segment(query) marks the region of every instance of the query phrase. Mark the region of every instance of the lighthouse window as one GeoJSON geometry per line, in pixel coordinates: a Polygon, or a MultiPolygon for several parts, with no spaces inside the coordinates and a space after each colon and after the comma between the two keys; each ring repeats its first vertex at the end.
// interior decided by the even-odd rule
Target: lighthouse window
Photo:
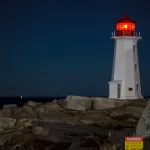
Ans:
{"type": "Polygon", "coordinates": [[[133,91],[133,88],[129,87],[128,89],[129,91],[133,91]]]}
{"type": "Polygon", "coordinates": [[[140,85],[136,84],[137,92],[139,90],[139,86],[140,85]]]}

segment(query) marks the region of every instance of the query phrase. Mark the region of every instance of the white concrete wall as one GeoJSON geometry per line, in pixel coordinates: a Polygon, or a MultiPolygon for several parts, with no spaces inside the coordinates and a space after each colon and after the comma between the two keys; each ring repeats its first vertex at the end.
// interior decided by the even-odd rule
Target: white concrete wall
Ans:
{"type": "MultiPolygon", "coordinates": [[[[138,71],[135,71],[135,62],[137,65],[137,69],[139,68],[138,63],[138,57],[136,54],[136,57],[133,48],[133,46],[137,44],[137,41],[141,38],[137,37],[127,37],[123,36],[121,37],[113,37],[113,40],[114,38],[116,42],[115,51],[115,58],[113,70],[113,75],[112,79],[115,80],[122,80],[121,95],[121,99],[136,99],[141,98],[140,83],[140,76],[138,71]],[[140,84],[139,85],[139,91],[137,94],[136,89],[136,83],[140,84]],[[132,88],[133,90],[131,91],[130,92],[128,88],[132,88]]],[[[114,90],[113,92],[111,85],[110,87],[110,93],[115,92],[114,90]]],[[[111,95],[115,95],[116,94],[111,94],[111,95]]],[[[137,54],[137,50],[136,53],[137,54]]],[[[109,96],[110,98],[110,94],[109,96]]]]}
{"type": "Polygon", "coordinates": [[[109,98],[113,98],[116,99],[117,97],[117,84],[111,83],[109,83],[109,98]]]}
{"type": "MultiPolygon", "coordinates": [[[[137,96],[142,99],[143,97],[141,92],[141,88],[140,77],[140,71],[139,66],[138,57],[137,44],[135,46],[134,61],[136,65],[137,63],[137,71],[135,71],[135,76],[136,84],[139,84],[139,90],[137,90],[139,91],[135,90],[137,96]]],[[[135,84],[135,88],[136,90],[136,86],[135,84]]]]}
{"type": "Polygon", "coordinates": [[[113,80],[123,80],[124,78],[125,72],[124,65],[125,67],[125,62],[124,47],[124,40],[119,39],[117,40],[116,41],[115,57],[114,55],[115,59],[114,64],[113,77],[114,75],[113,80]]]}
{"type": "Polygon", "coordinates": [[[115,40],[114,52],[113,59],[112,72],[111,81],[115,80],[114,79],[114,75],[115,63],[116,54],[116,50],[117,42],[115,40]]]}
{"type": "Polygon", "coordinates": [[[125,59],[125,76],[124,81],[125,93],[124,97],[128,99],[128,98],[131,99],[133,97],[134,100],[136,98],[135,91],[135,86],[136,82],[135,77],[135,68],[134,55],[133,48],[134,44],[133,43],[133,39],[125,39],[125,44],[126,42],[124,51],[125,59]],[[134,89],[131,91],[130,92],[128,88],[130,88],[130,87],[134,89]]]}

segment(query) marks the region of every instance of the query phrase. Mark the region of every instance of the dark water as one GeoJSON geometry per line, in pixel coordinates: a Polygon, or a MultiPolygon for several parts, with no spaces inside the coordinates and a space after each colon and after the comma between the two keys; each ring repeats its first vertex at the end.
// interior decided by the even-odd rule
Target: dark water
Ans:
{"type": "Polygon", "coordinates": [[[42,102],[42,103],[46,102],[50,102],[54,100],[55,99],[63,99],[66,97],[22,97],[24,98],[18,97],[0,97],[0,107],[1,107],[5,104],[18,104],[16,105],[21,106],[31,100],[37,102],[42,102]]]}

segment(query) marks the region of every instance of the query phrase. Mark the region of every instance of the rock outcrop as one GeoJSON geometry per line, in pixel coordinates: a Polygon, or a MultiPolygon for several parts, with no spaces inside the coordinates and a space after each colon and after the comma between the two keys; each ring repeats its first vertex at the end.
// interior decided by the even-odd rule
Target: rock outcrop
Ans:
{"type": "Polygon", "coordinates": [[[150,103],[148,103],[142,114],[142,115],[139,120],[136,128],[136,135],[144,137],[150,137],[150,103]]]}
{"type": "Polygon", "coordinates": [[[3,105],[3,108],[16,108],[18,106],[15,104],[10,104],[6,105],[3,105]]]}
{"type": "Polygon", "coordinates": [[[65,100],[66,104],[65,108],[71,110],[76,110],[83,111],[91,109],[91,99],[87,97],[79,96],[67,96],[65,100]]]}
{"type": "Polygon", "coordinates": [[[113,99],[103,98],[97,97],[94,97],[90,98],[92,102],[93,106],[92,106],[94,110],[105,109],[113,108],[118,107],[124,106],[126,103],[126,101],[117,100],[113,99]]]}
{"type": "MultiPolygon", "coordinates": [[[[25,104],[21,107],[17,107],[5,106],[0,111],[0,150],[12,149],[27,150],[33,149],[54,150],[58,149],[63,150],[71,150],[75,149],[82,150],[87,149],[91,150],[103,148],[105,149],[120,148],[123,146],[124,140],[124,136],[134,135],[136,125],[139,120],[144,109],[144,106],[139,103],[129,102],[125,102],[117,100],[111,100],[103,98],[93,98],[73,96],[69,96],[64,100],[55,100],[52,102],[42,103],[38,103],[31,101],[25,104]]],[[[143,130],[139,132],[139,130],[142,126],[137,127],[137,132],[143,135],[144,131],[143,130]]],[[[147,107],[146,110],[150,110],[147,107]]]]}

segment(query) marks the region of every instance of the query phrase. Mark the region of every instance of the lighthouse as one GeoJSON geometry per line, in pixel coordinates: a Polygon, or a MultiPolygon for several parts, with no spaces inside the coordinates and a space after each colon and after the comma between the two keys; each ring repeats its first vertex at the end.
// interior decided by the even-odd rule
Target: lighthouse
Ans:
{"type": "Polygon", "coordinates": [[[135,30],[136,26],[135,21],[131,19],[126,15],[124,15],[124,17],[116,22],[116,31],[112,32],[112,35],[111,40],[112,38],[115,42],[114,51],[113,65],[112,70],[112,77],[110,82],[109,83],[109,98],[116,99],[123,99],[121,100],[130,99],[142,99],[143,97],[141,91],[140,74],[138,58],[137,43],[141,38],[140,33],[139,31],[138,35],[135,30]]]}

